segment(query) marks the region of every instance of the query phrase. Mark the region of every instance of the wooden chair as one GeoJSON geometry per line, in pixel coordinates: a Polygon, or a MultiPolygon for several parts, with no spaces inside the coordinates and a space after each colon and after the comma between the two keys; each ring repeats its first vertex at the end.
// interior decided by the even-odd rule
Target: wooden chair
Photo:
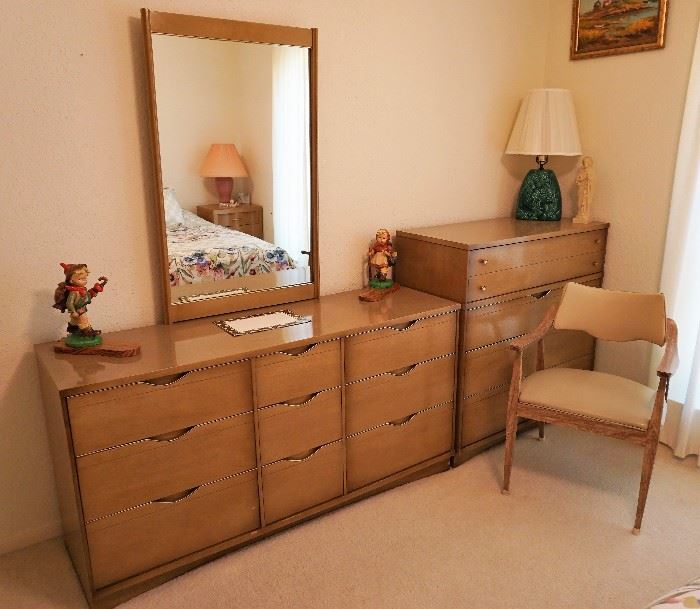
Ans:
{"type": "Polygon", "coordinates": [[[544,438],[544,423],[554,423],[634,442],[645,447],[636,516],[633,533],[639,534],[657,448],[660,427],[670,379],[678,367],[676,323],[665,315],[665,302],[663,294],[643,294],[610,291],[569,282],[565,287],[560,304],[552,308],[534,332],[512,342],[510,347],[518,352],[513,368],[507,413],[503,493],[508,495],[518,416],[539,421],[540,438],[544,438]],[[544,369],[544,335],[553,327],[559,330],[581,330],[599,339],[615,341],[645,340],[666,347],[657,372],[659,382],[656,390],[622,377],[594,371],[560,368],[544,369]],[[523,350],[537,342],[537,371],[523,380],[523,350]]]}

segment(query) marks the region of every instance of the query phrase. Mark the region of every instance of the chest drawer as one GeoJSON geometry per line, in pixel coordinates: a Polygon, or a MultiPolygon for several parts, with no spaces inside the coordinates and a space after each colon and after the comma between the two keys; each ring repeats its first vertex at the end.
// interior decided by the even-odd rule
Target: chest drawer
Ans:
{"type": "Polygon", "coordinates": [[[512,268],[486,274],[470,277],[467,289],[467,298],[469,302],[476,301],[529,288],[603,272],[603,251],[582,254],[555,260],[550,260],[535,264],[512,268]]]}
{"type": "Polygon", "coordinates": [[[254,427],[252,413],[244,413],[215,423],[187,428],[173,435],[146,440],[78,458],[77,467],[85,520],[88,521],[171,494],[256,467],[254,427]]]}
{"type": "Polygon", "coordinates": [[[439,359],[417,364],[351,384],[346,387],[346,428],[349,435],[401,418],[423,409],[453,400],[455,368],[455,354],[439,359]]]}
{"type": "Polygon", "coordinates": [[[252,410],[252,392],[250,364],[248,360],[211,368],[188,372],[175,378],[162,378],[68,398],[68,407],[75,454],[80,455],[110,447],[178,430],[205,422],[252,410]]]}
{"type": "Polygon", "coordinates": [[[548,238],[513,244],[473,250],[470,253],[468,265],[468,276],[472,276],[485,274],[512,268],[541,263],[546,261],[565,258],[587,253],[595,253],[602,254],[605,247],[605,230],[600,230],[548,238]]]}
{"type": "Polygon", "coordinates": [[[451,451],[453,442],[453,405],[451,403],[411,415],[402,420],[395,421],[348,438],[347,443],[347,482],[349,492],[432,458],[451,451]]]}
{"type": "Polygon", "coordinates": [[[262,463],[267,464],[321,445],[340,439],[342,435],[341,392],[339,388],[321,392],[287,403],[274,405],[259,410],[260,448],[262,463]]]}
{"type": "Polygon", "coordinates": [[[209,546],[255,529],[260,526],[257,475],[254,470],[225,480],[182,492],[177,496],[167,497],[87,525],[87,534],[95,588],[99,588],[209,546]]]}
{"type": "MultiPolygon", "coordinates": [[[[463,347],[465,351],[476,349],[501,341],[514,338],[532,331],[539,325],[548,310],[561,299],[565,282],[560,282],[531,289],[526,293],[506,301],[471,309],[465,310],[466,322],[463,347]]],[[[601,286],[601,278],[580,282],[586,285],[597,287],[601,286]]]]}
{"type": "Polygon", "coordinates": [[[346,383],[401,368],[412,364],[455,352],[456,326],[456,313],[424,319],[416,320],[403,325],[384,328],[347,338],[345,346],[345,369],[346,383]]]}
{"type": "Polygon", "coordinates": [[[340,344],[337,339],[329,342],[319,343],[288,351],[280,352],[256,358],[255,363],[257,400],[258,406],[266,406],[334,387],[340,386],[342,382],[341,367],[340,344]]]}

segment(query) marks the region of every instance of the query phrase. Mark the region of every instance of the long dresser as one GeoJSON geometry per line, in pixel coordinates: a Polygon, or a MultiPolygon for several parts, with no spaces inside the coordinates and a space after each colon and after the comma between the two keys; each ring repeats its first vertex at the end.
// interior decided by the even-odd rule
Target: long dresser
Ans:
{"type": "Polygon", "coordinates": [[[141,355],[123,360],[56,354],[51,342],[36,347],[66,543],[91,607],[109,607],[217,556],[319,514],[386,489],[448,468],[453,452],[459,304],[406,288],[377,303],[359,303],[357,291],[284,306],[288,310],[309,320],[303,324],[232,337],[208,319],[106,334],[105,341],[141,343],[141,355]]]}
{"type": "MultiPolygon", "coordinates": [[[[554,222],[517,221],[511,218],[496,219],[398,231],[394,244],[401,258],[395,273],[400,284],[462,303],[460,317],[458,401],[454,462],[458,464],[488,447],[504,439],[505,414],[514,353],[508,347],[510,340],[534,330],[551,306],[559,300],[564,285],[570,280],[598,287],[602,283],[608,223],[573,224],[570,219],[554,222]]],[[[545,338],[545,365],[593,369],[595,341],[583,332],[553,331],[545,338]]],[[[535,370],[535,348],[525,353],[525,375],[535,370]]],[[[522,420],[521,427],[530,424],[522,420]]]]}

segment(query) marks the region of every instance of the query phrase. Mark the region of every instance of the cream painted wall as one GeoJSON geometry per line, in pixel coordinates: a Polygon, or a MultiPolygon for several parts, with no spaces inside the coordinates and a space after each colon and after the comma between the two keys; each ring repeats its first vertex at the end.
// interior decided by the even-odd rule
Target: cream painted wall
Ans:
{"type": "MultiPolygon", "coordinates": [[[[58,262],[88,262],[94,275],[107,274],[111,283],[91,308],[91,319],[105,331],[148,325],[160,321],[154,203],[144,60],[139,14],[142,0],[5,2],[0,37],[0,105],[2,109],[0,159],[0,249],[6,308],[0,322],[0,552],[59,534],[60,528],[32,344],[61,337],[66,325],[60,314],[51,308],[53,288],[61,278],[58,262]]],[[[419,0],[352,0],[330,3],[323,0],[153,0],[152,9],[319,28],[319,151],[321,284],[325,294],[361,286],[361,261],[367,243],[379,225],[397,228],[509,214],[526,161],[504,157],[502,153],[522,92],[544,82],[545,25],[539,0],[442,0],[430,3],[419,0]]]]}
{"type": "MultiPolygon", "coordinates": [[[[675,160],[692,55],[700,15],[700,2],[683,0],[673,2],[669,12],[666,47],[662,50],[592,59],[572,61],[568,58],[571,15],[570,2],[552,0],[550,6],[545,77],[548,86],[570,88],[573,92],[583,150],[594,159],[597,178],[592,214],[593,219],[611,222],[604,283],[606,288],[635,291],[658,291],[675,160]]],[[[597,368],[627,376],[641,382],[647,382],[649,350],[641,344],[616,345],[600,344],[597,356],[597,368]]],[[[564,213],[569,216],[574,210],[577,160],[558,158],[550,165],[557,171],[566,201],[564,213]]]]}

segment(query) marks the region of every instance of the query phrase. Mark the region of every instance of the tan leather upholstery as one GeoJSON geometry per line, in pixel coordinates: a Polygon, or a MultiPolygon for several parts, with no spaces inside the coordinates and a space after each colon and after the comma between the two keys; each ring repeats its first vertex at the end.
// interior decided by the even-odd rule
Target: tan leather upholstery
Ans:
{"type": "Polygon", "coordinates": [[[580,414],[598,419],[616,422],[646,430],[650,418],[656,393],[656,390],[628,379],[604,373],[576,369],[552,368],[537,372],[524,379],[521,388],[520,401],[539,405],[562,411],[580,414]]]}
{"type": "Polygon", "coordinates": [[[641,294],[629,292],[613,291],[581,285],[576,283],[568,283],[565,287],[561,303],[554,322],[555,329],[582,330],[593,336],[604,340],[619,341],[644,340],[660,345],[665,344],[666,323],[665,300],[663,294],[641,294]]]}

